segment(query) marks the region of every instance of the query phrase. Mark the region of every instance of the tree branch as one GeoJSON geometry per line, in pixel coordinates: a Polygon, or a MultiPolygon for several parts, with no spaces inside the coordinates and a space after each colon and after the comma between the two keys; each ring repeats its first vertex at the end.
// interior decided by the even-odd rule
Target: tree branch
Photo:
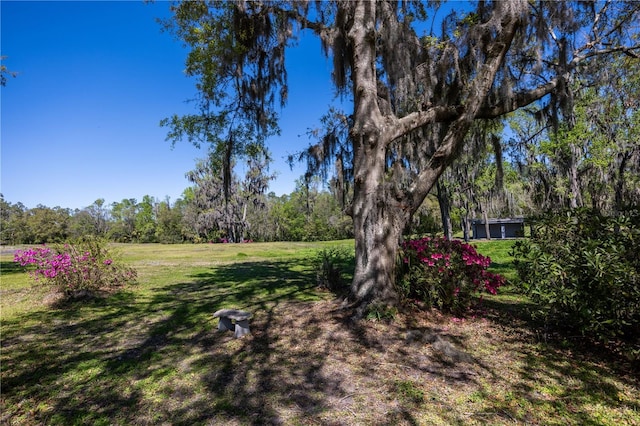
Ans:
{"type": "Polygon", "coordinates": [[[579,55],[575,56],[571,62],[571,65],[574,66],[583,61],[592,57],[596,56],[609,54],[616,53],[623,53],[636,58],[640,57],[634,50],[640,50],[640,45],[630,47],[624,46],[618,46],[606,49],[596,50],[588,52],[583,55],[579,55]]]}
{"type": "Polygon", "coordinates": [[[465,137],[472,122],[477,116],[495,79],[496,74],[511,44],[520,24],[519,16],[512,16],[503,22],[502,30],[493,42],[492,47],[488,52],[486,59],[483,64],[478,64],[478,74],[470,84],[465,102],[465,107],[460,109],[454,122],[450,125],[442,142],[430,159],[428,166],[421,171],[410,187],[407,194],[411,201],[412,213],[415,212],[444,170],[454,159],[464,143],[465,137]]]}
{"type": "Polygon", "coordinates": [[[459,117],[463,110],[462,105],[454,106],[439,106],[433,106],[424,111],[417,111],[410,114],[399,119],[391,118],[394,122],[391,130],[389,142],[391,142],[414,130],[425,126],[432,123],[447,122],[453,121],[459,117]]]}
{"type": "Polygon", "coordinates": [[[277,12],[285,14],[287,18],[299,23],[302,29],[310,29],[319,37],[324,45],[331,46],[338,32],[337,28],[333,27],[328,27],[324,24],[316,21],[310,20],[304,15],[295,10],[283,10],[279,8],[268,7],[273,12],[277,11],[277,12]]]}
{"type": "MultiPolygon", "coordinates": [[[[483,106],[476,115],[476,118],[483,119],[493,119],[530,104],[553,92],[558,86],[561,77],[564,77],[566,81],[570,76],[567,75],[563,76],[558,76],[545,84],[525,92],[521,92],[514,95],[513,98],[505,100],[501,105],[487,106],[483,106]]],[[[568,67],[571,71],[579,63],[595,56],[616,53],[622,53],[630,56],[634,58],[640,58],[640,55],[633,51],[639,50],[640,46],[634,46],[630,47],[622,46],[618,46],[607,49],[592,51],[583,55],[575,56],[568,67]]]]}
{"type": "Polygon", "coordinates": [[[556,88],[558,86],[559,78],[555,78],[547,83],[528,91],[515,94],[512,98],[504,101],[501,105],[485,106],[481,107],[475,117],[481,119],[493,119],[514,111],[530,104],[553,92],[556,88]]]}

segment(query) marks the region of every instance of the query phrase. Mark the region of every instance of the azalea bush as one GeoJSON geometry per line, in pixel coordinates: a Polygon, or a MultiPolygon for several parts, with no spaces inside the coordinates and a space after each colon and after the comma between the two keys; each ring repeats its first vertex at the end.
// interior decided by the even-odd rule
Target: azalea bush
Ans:
{"type": "Polygon", "coordinates": [[[134,269],[117,264],[108,249],[106,242],[93,238],[86,238],[70,244],[55,246],[41,246],[17,251],[14,256],[14,261],[25,267],[29,267],[29,273],[35,282],[50,286],[70,297],[94,292],[98,290],[107,290],[116,288],[136,282],[137,274],[134,269]]]}
{"type": "Polygon", "coordinates": [[[479,254],[474,247],[461,241],[448,239],[441,237],[426,237],[405,241],[401,247],[401,261],[398,268],[398,289],[405,298],[421,300],[429,308],[435,307],[445,312],[457,314],[463,314],[469,310],[474,299],[484,292],[496,295],[498,288],[505,282],[504,278],[487,270],[491,262],[490,258],[479,254]]]}

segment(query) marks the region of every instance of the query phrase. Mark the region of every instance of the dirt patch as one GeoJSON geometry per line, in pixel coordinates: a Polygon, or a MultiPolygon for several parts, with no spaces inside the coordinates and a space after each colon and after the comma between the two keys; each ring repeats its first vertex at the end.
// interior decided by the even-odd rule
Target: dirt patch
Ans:
{"type": "Polygon", "coordinates": [[[530,333],[503,329],[486,319],[459,320],[435,314],[418,313],[398,316],[394,322],[352,321],[350,312],[342,310],[337,302],[286,303],[256,315],[252,323],[252,335],[239,341],[234,339],[230,333],[216,349],[214,356],[218,359],[226,359],[234,365],[223,376],[212,379],[212,385],[229,392],[230,399],[253,420],[259,418],[267,424],[467,424],[502,423],[519,417],[526,421],[528,413],[516,413],[508,408],[494,409],[487,413],[488,389],[494,387],[501,392],[517,389],[521,380],[519,359],[526,355],[514,348],[522,346],[522,342],[534,338],[530,333]],[[504,371],[503,365],[515,366],[517,371],[504,371]],[[469,402],[469,398],[478,398],[477,406],[469,402]],[[232,362],[236,357],[242,358],[242,363],[232,362]]]}

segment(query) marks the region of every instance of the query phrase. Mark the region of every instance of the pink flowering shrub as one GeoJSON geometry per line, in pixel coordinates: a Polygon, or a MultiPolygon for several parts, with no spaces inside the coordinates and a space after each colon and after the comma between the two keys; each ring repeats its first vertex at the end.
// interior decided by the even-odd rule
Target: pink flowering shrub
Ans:
{"type": "Polygon", "coordinates": [[[470,308],[473,298],[484,291],[495,295],[497,290],[504,282],[504,278],[498,275],[487,271],[491,261],[489,257],[483,256],[477,252],[473,246],[457,240],[448,240],[442,237],[435,238],[425,237],[424,238],[406,241],[401,245],[401,260],[398,273],[398,284],[401,294],[410,299],[418,299],[425,303],[428,308],[435,307],[445,312],[463,314],[470,308]]]}
{"type": "Polygon", "coordinates": [[[94,239],[84,239],[72,244],[67,244],[50,247],[45,245],[25,250],[18,250],[14,256],[14,261],[25,267],[29,267],[29,273],[36,283],[40,283],[54,287],[68,297],[98,290],[107,290],[136,282],[137,274],[134,269],[117,265],[108,250],[105,242],[94,239]]]}

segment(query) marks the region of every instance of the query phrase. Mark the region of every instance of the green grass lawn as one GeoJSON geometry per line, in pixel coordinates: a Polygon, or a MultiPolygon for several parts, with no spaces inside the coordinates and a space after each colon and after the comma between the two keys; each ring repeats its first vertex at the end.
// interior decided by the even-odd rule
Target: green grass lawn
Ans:
{"type": "MultiPolygon", "coordinates": [[[[0,312],[1,376],[0,425],[135,424],[364,424],[640,424],[640,388],[636,379],[602,359],[542,340],[526,320],[528,301],[509,285],[502,294],[488,298],[485,316],[459,322],[439,314],[399,315],[394,322],[351,321],[330,294],[317,290],[311,261],[319,249],[337,247],[353,250],[353,241],[316,243],[272,243],[184,245],[115,245],[121,259],[139,271],[139,284],[107,297],[53,307],[44,288],[32,286],[25,272],[15,266],[6,250],[1,256],[0,312]],[[212,312],[229,307],[252,311],[251,335],[235,340],[231,333],[218,333],[212,312]],[[465,356],[447,358],[435,343],[407,343],[408,332],[436,333],[465,356]]],[[[492,270],[513,278],[508,241],[477,242],[478,251],[493,258],[492,270]]]]}

